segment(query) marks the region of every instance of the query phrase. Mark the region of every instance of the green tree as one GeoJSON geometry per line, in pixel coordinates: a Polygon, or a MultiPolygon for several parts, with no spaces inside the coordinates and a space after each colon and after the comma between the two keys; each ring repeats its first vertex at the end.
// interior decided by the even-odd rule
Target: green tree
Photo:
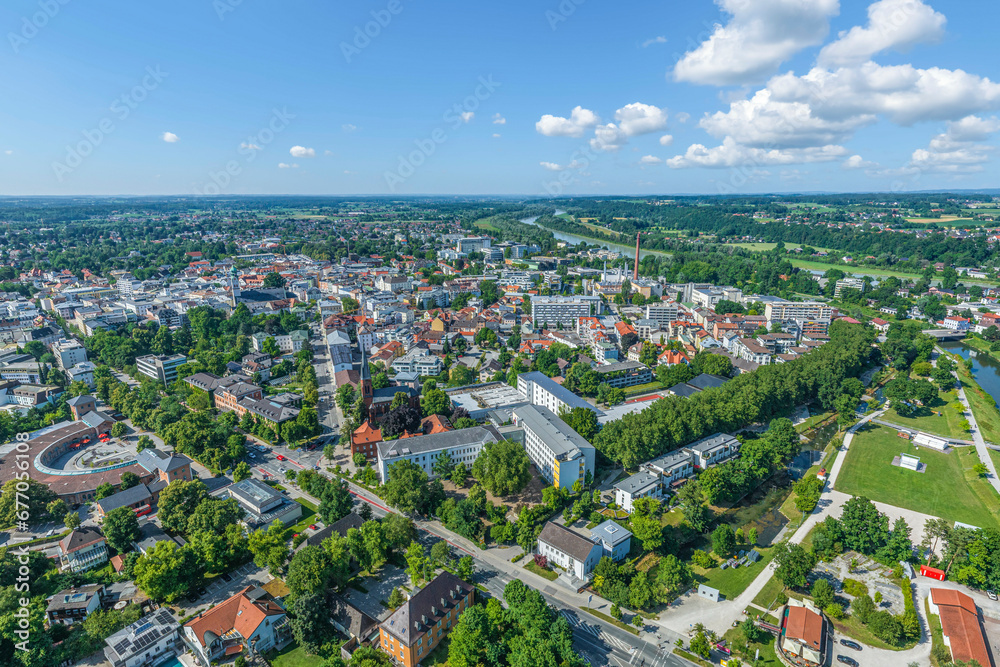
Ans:
{"type": "Polygon", "coordinates": [[[503,440],[499,442],[485,445],[479,456],[473,464],[472,475],[495,496],[505,496],[520,492],[531,479],[530,469],[531,463],[523,447],[513,441],[503,440]]]}
{"type": "Polygon", "coordinates": [[[266,530],[258,529],[250,533],[248,540],[248,548],[254,558],[254,562],[260,567],[267,567],[272,576],[280,576],[288,559],[289,549],[285,536],[286,530],[282,523],[276,519],[266,530]]]}
{"type": "Polygon", "coordinates": [[[124,490],[137,486],[142,481],[137,474],[132,472],[126,472],[122,474],[120,488],[124,490]]]}
{"type": "Polygon", "coordinates": [[[0,526],[13,526],[23,511],[30,522],[37,522],[47,516],[46,511],[48,504],[57,499],[56,494],[49,489],[47,485],[30,478],[23,480],[11,479],[4,484],[0,493],[0,526]],[[22,488],[27,483],[27,489],[22,488]]]}
{"type": "Polygon", "coordinates": [[[296,551],[289,564],[285,582],[289,589],[293,599],[301,595],[323,594],[328,586],[333,575],[333,562],[329,552],[322,547],[307,545],[296,551]]]}
{"type": "Polygon", "coordinates": [[[346,480],[327,484],[323,492],[318,512],[323,521],[329,525],[348,515],[352,511],[353,503],[353,498],[350,493],[346,480]]]}
{"type": "Polygon", "coordinates": [[[324,592],[320,592],[301,595],[295,598],[290,607],[290,623],[292,634],[299,646],[303,648],[307,654],[315,654],[319,653],[324,643],[335,636],[335,632],[330,620],[330,611],[324,592]]]}
{"type": "Polygon", "coordinates": [[[239,482],[252,477],[252,473],[250,467],[245,461],[241,461],[236,466],[233,472],[233,478],[234,482],[239,482]]]}
{"type": "Polygon", "coordinates": [[[389,477],[383,488],[383,497],[387,502],[403,512],[409,513],[413,512],[426,513],[432,512],[443,497],[443,491],[438,492],[441,483],[432,484],[423,468],[408,460],[404,460],[391,464],[388,468],[389,477]]]}
{"type": "Polygon", "coordinates": [[[97,487],[95,491],[95,499],[99,501],[115,494],[117,490],[113,485],[108,482],[104,482],[97,487]]]}
{"type": "Polygon", "coordinates": [[[778,564],[774,575],[786,586],[791,588],[802,587],[806,586],[806,577],[816,563],[815,556],[799,544],[782,543],[775,547],[774,561],[778,564]]]}
{"type": "Polygon", "coordinates": [[[64,517],[64,524],[66,528],[70,530],[74,530],[80,526],[82,522],[81,518],[77,512],[67,512],[64,517]]]}
{"type": "Polygon", "coordinates": [[[443,390],[434,388],[428,391],[421,397],[421,404],[424,418],[435,414],[447,416],[451,414],[452,411],[450,398],[443,390]]]}
{"type": "Polygon", "coordinates": [[[182,480],[176,480],[167,485],[160,494],[158,502],[158,514],[162,526],[167,530],[179,533],[186,533],[188,519],[199,505],[207,496],[207,487],[199,480],[186,481],[182,480]]]}
{"type": "Polygon", "coordinates": [[[119,438],[125,435],[126,431],[126,426],[123,422],[119,421],[112,426],[111,433],[113,437],[119,438]]]}
{"type": "Polygon", "coordinates": [[[840,521],[843,528],[845,547],[867,555],[873,554],[887,542],[889,536],[888,517],[877,510],[871,500],[863,496],[852,498],[845,503],[840,521]]]}
{"type": "Polygon", "coordinates": [[[428,561],[425,552],[424,547],[419,543],[415,541],[411,543],[406,552],[407,571],[410,576],[411,583],[415,586],[422,580],[425,566],[428,561]]]}
{"type": "Polygon", "coordinates": [[[813,585],[811,591],[812,596],[819,609],[824,609],[834,602],[834,591],[828,580],[824,578],[819,578],[813,585]]]}
{"type": "Polygon", "coordinates": [[[119,553],[125,553],[131,549],[131,545],[139,536],[139,527],[137,517],[131,507],[119,507],[108,512],[104,517],[102,523],[102,530],[109,546],[119,553]]]}
{"type": "Polygon", "coordinates": [[[198,577],[198,569],[188,549],[180,548],[172,540],[166,540],[157,543],[136,562],[134,570],[136,584],[152,599],[172,602],[179,598],[187,589],[190,582],[198,577]]]}
{"type": "Polygon", "coordinates": [[[723,558],[727,558],[735,552],[736,546],[736,541],[734,533],[729,524],[721,524],[712,532],[712,539],[713,551],[719,556],[723,558]]]}

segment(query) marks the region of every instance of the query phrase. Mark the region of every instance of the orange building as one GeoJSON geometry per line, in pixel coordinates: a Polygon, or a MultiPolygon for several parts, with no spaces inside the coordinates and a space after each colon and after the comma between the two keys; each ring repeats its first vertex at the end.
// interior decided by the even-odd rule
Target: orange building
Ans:
{"type": "Polygon", "coordinates": [[[428,656],[456,624],[461,613],[474,603],[475,588],[449,572],[443,572],[401,606],[379,626],[379,644],[382,650],[389,654],[396,663],[408,667],[414,667],[428,656]]]}
{"type": "Polygon", "coordinates": [[[377,458],[377,451],[376,447],[377,443],[382,441],[382,431],[372,426],[371,422],[366,420],[359,428],[354,431],[351,438],[351,448],[352,456],[358,453],[364,454],[368,460],[377,458]]]}

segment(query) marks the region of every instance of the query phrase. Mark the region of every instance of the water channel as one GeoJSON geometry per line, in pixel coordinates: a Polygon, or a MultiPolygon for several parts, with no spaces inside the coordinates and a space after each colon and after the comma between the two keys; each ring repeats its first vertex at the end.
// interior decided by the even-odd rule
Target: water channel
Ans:
{"type": "Polygon", "coordinates": [[[939,346],[951,353],[960,355],[964,359],[971,359],[973,363],[972,373],[978,384],[996,401],[1000,398],[1000,362],[991,356],[983,353],[960,342],[943,342],[939,346]]]}
{"type": "MultiPolygon", "coordinates": [[[[634,257],[634,245],[622,244],[609,241],[566,233],[536,224],[537,216],[519,220],[520,222],[542,228],[552,233],[555,239],[572,244],[576,244],[585,243],[592,246],[597,246],[620,252],[627,257],[634,257]]],[[[651,255],[669,256],[669,253],[658,251],[648,251],[640,249],[640,257],[651,255]]],[[[553,214],[557,216],[566,212],[558,209],[553,214]]]]}

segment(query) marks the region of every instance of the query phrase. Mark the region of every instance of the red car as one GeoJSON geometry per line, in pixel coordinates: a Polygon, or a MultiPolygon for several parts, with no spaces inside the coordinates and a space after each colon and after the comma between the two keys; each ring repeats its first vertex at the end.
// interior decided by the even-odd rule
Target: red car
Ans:
{"type": "Polygon", "coordinates": [[[309,527],[310,529],[314,531],[318,530],[318,528],[315,524],[311,524],[309,527]]]}
{"type": "Polygon", "coordinates": [[[285,457],[283,455],[279,454],[277,455],[276,456],[277,460],[282,461],[286,460],[285,459],[285,457]]]}

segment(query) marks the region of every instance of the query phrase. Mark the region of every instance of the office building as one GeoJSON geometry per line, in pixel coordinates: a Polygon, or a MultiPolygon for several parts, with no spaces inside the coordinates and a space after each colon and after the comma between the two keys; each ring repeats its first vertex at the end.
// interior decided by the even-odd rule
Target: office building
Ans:
{"type": "Polygon", "coordinates": [[[436,476],[432,468],[436,458],[446,453],[454,463],[462,463],[470,469],[485,445],[497,442],[502,439],[499,433],[491,426],[480,426],[440,433],[402,438],[377,444],[377,470],[383,484],[388,480],[390,466],[402,460],[408,460],[421,467],[431,478],[436,476]]]}
{"type": "Polygon", "coordinates": [[[186,363],[187,359],[184,355],[178,354],[171,355],[149,355],[136,358],[137,370],[144,375],[167,385],[175,382],[178,378],[178,367],[186,363]]]}
{"type": "Polygon", "coordinates": [[[64,371],[80,363],[87,362],[88,360],[86,348],[79,342],[75,340],[67,340],[63,339],[53,344],[52,351],[56,359],[56,363],[59,368],[64,371]]]}
{"type": "Polygon", "coordinates": [[[475,602],[475,587],[446,571],[436,577],[422,589],[416,592],[379,626],[379,645],[383,651],[390,655],[395,663],[407,667],[414,667],[427,657],[450,632],[458,621],[460,615],[475,602]]]}
{"type": "Polygon", "coordinates": [[[582,407],[595,411],[599,416],[603,413],[597,408],[542,373],[536,371],[519,374],[517,378],[517,390],[530,404],[547,408],[554,413],[559,414],[564,410],[568,411],[578,407],[582,407]]]}

